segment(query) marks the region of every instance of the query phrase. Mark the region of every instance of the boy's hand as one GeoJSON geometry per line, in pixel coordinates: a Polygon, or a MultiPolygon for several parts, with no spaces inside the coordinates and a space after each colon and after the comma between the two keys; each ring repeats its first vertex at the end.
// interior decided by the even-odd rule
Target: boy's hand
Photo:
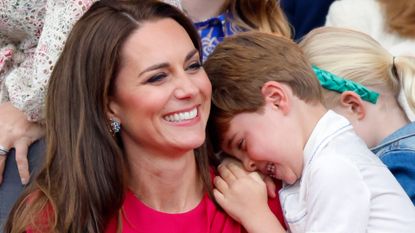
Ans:
{"type": "MultiPolygon", "coordinates": [[[[276,198],[277,194],[276,191],[277,187],[273,179],[272,178],[261,173],[258,173],[258,175],[262,178],[265,183],[267,190],[268,196],[271,198],[276,198]]],[[[248,175],[249,172],[245,169],[244,168],[242,162],[241,162],[238,160],[231,157],[227,157],[221,162],[220,166],[227,166],[231,164],[233,164],[244,170],[248,175]]]]}
{"type": "Polygon", "coordinates": [[[249,173],[232,163],[225,165],[220,165],[218,169],[221,177],[217,176],[214,181],[216,188],[214,191],[214,195],[217,201],[231,217],[243,224],[251,220],[260,213],[271,212],[267,203],[267,193],[265,184],[260,176],[255,172],[249,173]]]}

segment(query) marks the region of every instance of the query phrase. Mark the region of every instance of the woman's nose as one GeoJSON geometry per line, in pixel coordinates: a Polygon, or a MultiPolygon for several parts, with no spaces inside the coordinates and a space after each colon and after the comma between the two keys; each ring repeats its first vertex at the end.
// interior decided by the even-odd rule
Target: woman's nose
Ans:
{"type": "Polygon", "coordinates": [[[190,77],[184,76],[177,78],[177,85],[175,93],[176,97],[180,99],[186,98],[190,98],[194,96],[198,93],[198,88],[195,84],[194,81],[192,81],[190,77]]]}

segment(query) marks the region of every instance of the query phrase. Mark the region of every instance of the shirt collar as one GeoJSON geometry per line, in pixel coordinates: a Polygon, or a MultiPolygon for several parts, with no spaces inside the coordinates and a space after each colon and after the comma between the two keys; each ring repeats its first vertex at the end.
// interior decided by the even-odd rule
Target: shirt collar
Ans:
{"type": "Polygon", "coordinates": [[[352,128],[351,123],[344,117],[338,114],[331,110],[328,110],[323,116],[317,123],[312,132],[304,148],[304,168],[309,165],[317,153],[334,137],[345,130],[352,128]]]}

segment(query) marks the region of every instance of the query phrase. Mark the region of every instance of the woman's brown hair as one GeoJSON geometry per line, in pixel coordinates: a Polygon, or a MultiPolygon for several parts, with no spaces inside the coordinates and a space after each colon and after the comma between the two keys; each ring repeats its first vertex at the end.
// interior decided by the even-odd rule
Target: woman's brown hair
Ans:
{"type": "MultiPolygon", "coordinates": [[[[111,94],[114,80],[121,65],[121,49],[127,38],[145,21],[171,18],[181,25],[187,32],[197,50],[201,50],[199,37],[191,22],[179,11],[171,5],[149,0],[131,1],[118,1],[105,0],[94,3],[75,25],[68,38],[64,49],[54,69],[50,80],[47,101],[46,133],[47,143],[46,160],[37,177],[22,195],[13,208],[5,228],[5,232],[20,233],[30,229],[35,232],[104,232],[109,220],[118,214],[123,202],[126,188],[125,176],[128,162],[123,152],[121,143],[111,133],[107,116],[108,98],[111,94]]],[[[207,191],[211,191],[211,186],[206,145],[196,150],[196,159],[198,169],[207,191]]]]}
{"type": "Polygon", "coordinates": [[[403,37],[413,38],[415,39],[415,0],[379,0],[383,9],[385,13],[387,28],[403,37]]]}

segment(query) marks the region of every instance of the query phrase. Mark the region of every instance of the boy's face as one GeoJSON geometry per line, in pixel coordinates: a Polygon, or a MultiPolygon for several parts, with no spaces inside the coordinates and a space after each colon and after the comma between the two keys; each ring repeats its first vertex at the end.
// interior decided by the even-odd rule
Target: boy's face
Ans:
{"type": "Polygon", "coordinates": [[[284,181],[289,184],[293,184],[301,176],[303,165],[303,149],[296,133],[299,127],[292,118],[282,113],[277,107],[267,102],[262,109],[256,112],[248,112],[237,114],[230,122],[229,130],[225,133],[222,148],[225,152],[233,156],[242,161],[246,169],[251,170],[258,170],[263,173],[284,181]]]}

